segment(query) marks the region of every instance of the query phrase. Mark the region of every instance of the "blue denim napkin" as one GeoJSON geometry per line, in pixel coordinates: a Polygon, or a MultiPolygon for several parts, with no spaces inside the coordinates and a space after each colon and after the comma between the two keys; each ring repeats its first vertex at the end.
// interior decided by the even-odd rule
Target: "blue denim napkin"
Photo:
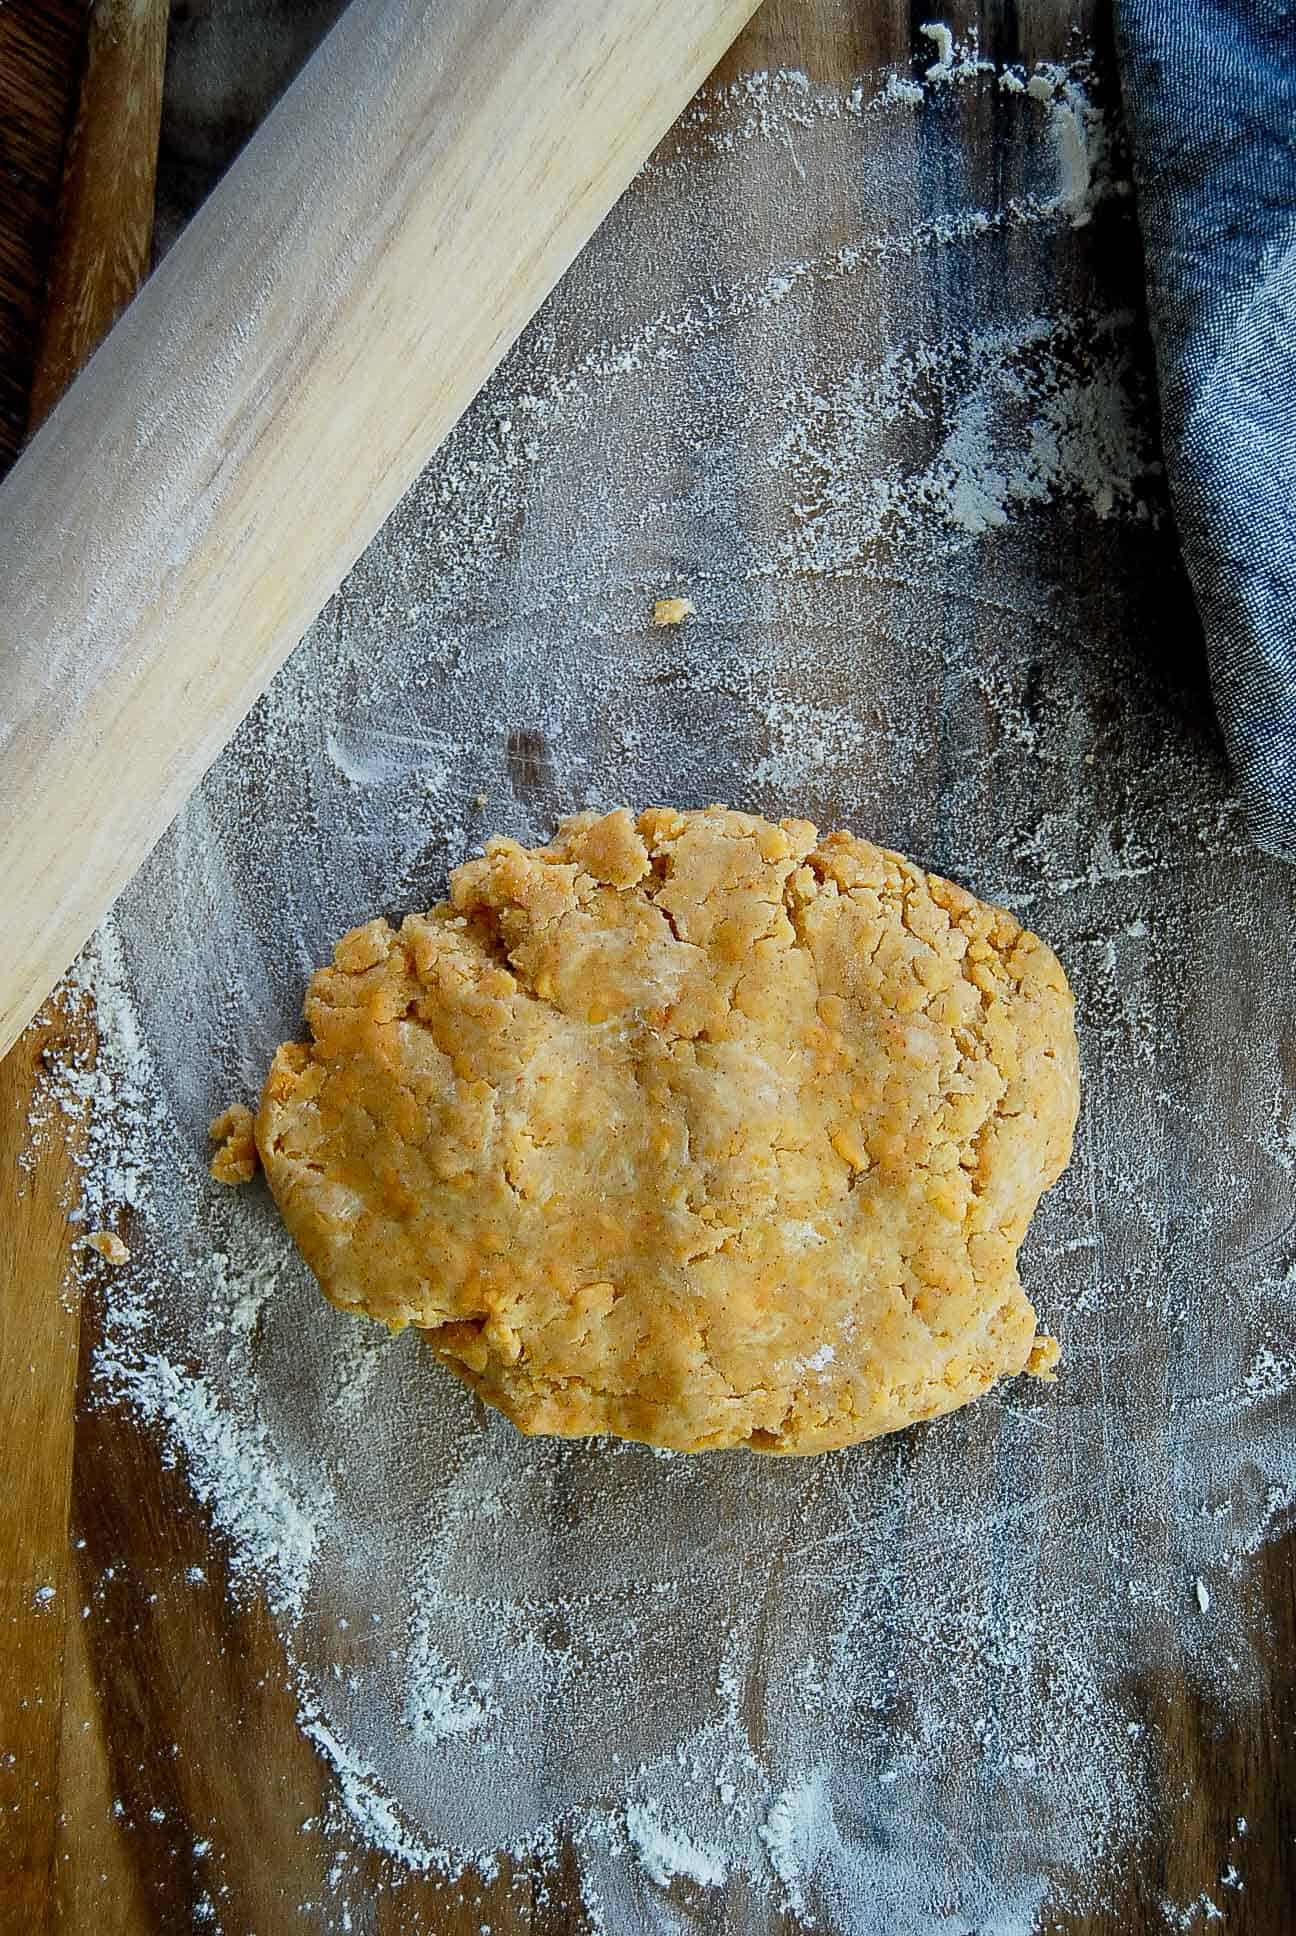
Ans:
{"type": "Polygon", "coordinates": [[[1146,261],[1149,309],[1158,358],[1165,453],[1181,544],[1205,631],[1215,703],[1254,841],[1271,853],[1296,862],[1296,5],[1289,0],[1118,0],[1118,48],[1146,261]]]}

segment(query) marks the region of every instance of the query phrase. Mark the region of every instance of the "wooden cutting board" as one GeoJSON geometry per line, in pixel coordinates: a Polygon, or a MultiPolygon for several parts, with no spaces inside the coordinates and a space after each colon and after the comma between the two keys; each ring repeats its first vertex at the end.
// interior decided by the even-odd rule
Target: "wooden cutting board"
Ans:
{"type": "MultiPolygon", "coordinates": [[[[10,1474],[0,1504],[0,1776],[5,1786],[0,1829],[0,1926],[6,1930],[72,1928],[65,1878],[71,1865],[60,1844],[60,1796],[69,1786],[69,1749],[85,1774],[94,1725],[70,1729],[74,1707],[89,1715],[95,1704],[76,1627],[69,1618],[75,1576],[71,1528],[76,1394],[82,1341],[79,1262],[66,1212],[76,1197],[77,1126],[69,1122],[31,1159],[32,1122],[46,1056],[95,1057],[94,1012],[83,998],[54,1000],[0,1065],[0,1434],[10,1474]]],[[[168,13],[167,0],[18,0],[0,12],[0,165],[8,190],[0,228],[0,472],[6,470],[138,288],[149,264],[168,13]]]]}
{"type": "MultiPolygon", "coordinates": [[[[41,1058],[54,1039],[76,1033],[93,1052],[88,1020],[75,1014],[31,1031],[0,1070],[0,1426],[8,1479],[0,1505],[0,1931],[168,1932],[194,1928],[197,1906],[210,1897],[225,1932],[334,1928],[326,1875],[338,1849],[298,1831],[326,1808],[332,1778],[300,1731],[273,1619],[262,1608],[231,1603],[223,1555],[179,1472],[127,1416],[76,1405],[98,1321],[92,1292],[81,1303],[65,1210],[73,1180],[70,1153],[47,1140],[34,1170],[15,1168],[29,1146],[28,1112],[41,1058]],[[176,1591],[189,1567],[202,1568],[207,1589],[176,1591]],[[214,1838],[222,1854],[218,1871],[200,1851],[214,1838]]],[[[1217,1899],[1240,1815],[1249,1821],[1244,1892],[1227,1895],[1228,1930],[1278,1936],[1296,1917],[1295,1821],[1287,1761],[1296,1711],[1296,1617],[1291,1539],[1266,1545],[1253,1563],[1257,1621],[1267,1623],[1267,1695],[1242,1724],[1215,1711],[1185,1670],[1166,1671],[1155,1688],[1164,1763],[1159,1816],[1127,1872],[1110,1877],[1111,1909],[1058,1916],[1048,1926],[1086,1936],[1148,1936],[1167,1927],[1161,1904],[1217,1899]]],[[[468,1886],[410,1876],[393,1892],[381,1862],[358,1841],[350,1851],[347,1900],[366,1903],[367,1930],[559,1936],[586,1928],[572,1861],[468,1886]]],[[[908,65],[925,9],[830,0],[770,0],[726,63],[724,75],[795,66],[829,86],[887,64],[908,65]]],[[[45,395],[72,369],[142,260],[151,163],[146,89],[114,204],[95,215],[96,233],[118,232],[126,267],[105,278],[62,255],[45,340],[64,343],[45,395]]],[[[979,24],[983,48],[998,60],[1061,57],[1076,32],[1103,41],[1106,13],[1099,0],[1050,0],[1021,13],[1009,0],[992,0],[978,9],[945,10],[954,25],[979,24]]],[[[1194,963],[1194,974],[1224,997],[1232,965],[1224,959],[1194,963]]],[[[10,355],[10,389],[30,387],[31,364],[10,355]]],[[[730,1915],[707,1926],[753,1936],[730,1915]]],[[[139,71],[160,76],[155,40],[139,71]]],[[[932,285],[936,314],[951,293],[932,285]]],[[[251,35],[246,60],[262,58],[251,35]]]]}

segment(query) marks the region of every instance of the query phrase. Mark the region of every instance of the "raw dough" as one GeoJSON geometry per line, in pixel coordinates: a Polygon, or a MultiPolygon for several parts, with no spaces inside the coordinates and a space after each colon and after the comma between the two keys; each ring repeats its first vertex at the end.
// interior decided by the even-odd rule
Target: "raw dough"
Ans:
{"type": "Polygon", "coordinates": [[[210,1170],[217,1181],[233,1185],[250,1181],[256,1170],[257,1156],[252,1112],[244,1105],[236,1103],[225,1109],[210,1125],[209,1137],[221,1145],[212,1161],[210,1170]]]}
{"type": "Polygon", "coordinates": [[[695,612],[691,600],[683,596],[670,596],[655,599],[652,612],[652,622],[655,627],[666,628],[679,626],[695,612]]]}
{"type": "Polygon", "coordinates": [[[130,1251],[119,1234],[110,1230],[98,1230],[87,1235],[83,1242],[113,1267],[121,1267],[130,1261],[130,1251]]]}
{"type": "Polygon", "coordinates": [[[279,1048],[256,1119],[258,1149],[286,1222],[329,1298],[395,1326],[418,1324],[448,1367],[528,1433],[610,1433],[684,1451],[737,1445],[800,1454],[850,1444],[959,1407],[1006,1373],[1049,1373],[1058,1353],[1020,1287],[1014,1256],[1039,1198],[1068,1161],[1079,1093],[1072,996],[1054,954],[1008,914],[858,838],[714,809],[575,816],[536,852],[499,838],[451,876],[451,901],[394,929],[377,919],[345,936],[305,1000],[313,1043],[279,1048]]]}

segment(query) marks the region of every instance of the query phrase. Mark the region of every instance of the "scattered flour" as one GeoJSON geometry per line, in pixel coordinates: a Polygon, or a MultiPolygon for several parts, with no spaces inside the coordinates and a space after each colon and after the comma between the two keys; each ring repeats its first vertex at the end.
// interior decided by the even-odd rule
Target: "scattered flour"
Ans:
{"type": "MultiPolygon", "coordinates": [[[[943,23],[927,23],[920,28],[921,35],[932,43],[936,51],[936,59],[926,68],[925,79],[928,84],[938,87],[948,85],[953,79],[975,76],[982,64],[978,60],[973,42],[966,48],[959,47],[950,28],[943,23]]],[[[985,63],[987,70],[993,72],[992,64],[985,63]]]]}
{"type": "Polygon", "coordinates": [[[439,1650],[435,1639],[441,1628],[441,1604],[438,1582],[429,1576],[415,1605],[410,1647],[405,1660],[403,1720],[424,1747],[481,1729],[488,1724],[494,1711],[487,1689],[465,1685],[439,1650]]]}
{"type": "Polygon", "coordinates": [[[814,1770],[779,1792],[773,1800],[759,1831],[774,1871],[784,1889],[788,1909],[803,1919],[809,1914],[805,1887],[825,1845],[825,1819],[831,1823],[831,1806],[820,1771],[814,1770]]]}
{"type": "Polygon", "coordinates": [[[657,1804],[633,1804],[626,1810],[626,1832],[642,1867],[651,1880],[664,1886],[677,1877],[684,1877],[703,1887],[716,1887],[726,1880],[727,1871],[723,1858],[712,1849],[699,1845],[681,1831],[664,1827],[657,1804]]]}
{"type": "Polygon", "coordinates": [[[89,1114],[81,1227],[123,1224],[131,1262],[95,1273],[105,1312],[94,1394],[158,1437],[209,1514],[240,1592],[262,1589],[278,1620],[303,1729],[335,1776],[320,1834],[340,1925],[348,1848],[453,1877],[574,1849],[593,1928],[672,1932],[734,1894],[742,1927],[778,1912],[851,1936],[1030,1930],[1059,1904],[1093,1901],[1146,1824],[1161,1744],[1134,1691],[1166,1658],[1166,1611],[1194,1598],[1174,1638],[1219,1699],[1240,1704],[1263,1685],[1245,1598],[1247,1559],[1292,1513],[1294,1098],[1275,1057],[1272,997],[1295,973],[1290,877],[1242,851],[1235,801],[1177,686],[1143,649],[1180,591],[1164,507],[1121,164],[1086,65],[997,68],[934,22],[918,69],[826,91],[800,70],[748,75],[704,92],[355,570],[98,936],[81,974],[96,996],[101,1054],[55,1072],[34,1135],[89,1114]],[[1076,1162],[1035,1225],[1023,1265],[1066,1355],[1055,1391],[1011,1387],[935,1429],[811,1462],[659,1458],[639,1447],[527,1441],[481,1409],[418,1348],[324,1307],[259,1188],[228,1194],[206,1180],[206,1125],[220,1104],[254,1095],[273,1044],[297,1028],[303,980],[353,920],[437,898],[447,869],[495,827],[534,840],[574,806],[723,797],[873,834],[1021,909],[1057,943],[1078,987],[1088,1097],[1076,1162]],[[1212,1017],[1187,965],[1225,954],[1248,1001],[1255,1058],[1221,1067],[1212,1017]],[[646,622],[661,586],[684,584],[698,610],[677,630],[646,622]]]}

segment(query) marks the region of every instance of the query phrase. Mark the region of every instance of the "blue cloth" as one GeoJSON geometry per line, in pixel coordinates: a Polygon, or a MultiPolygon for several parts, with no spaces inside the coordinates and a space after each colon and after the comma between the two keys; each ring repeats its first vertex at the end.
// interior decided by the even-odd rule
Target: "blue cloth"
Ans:
{"type": "Polygon", "coordinates": [[[1289,0],[1118,0],[1118,48],[1146,261],[1149,310],[1157,352],[1166,461],[1181,544],[1203,624],[1216,706],[1253,839],[1268,852],[1296,862],[1296,5],[1289,0]]]}

